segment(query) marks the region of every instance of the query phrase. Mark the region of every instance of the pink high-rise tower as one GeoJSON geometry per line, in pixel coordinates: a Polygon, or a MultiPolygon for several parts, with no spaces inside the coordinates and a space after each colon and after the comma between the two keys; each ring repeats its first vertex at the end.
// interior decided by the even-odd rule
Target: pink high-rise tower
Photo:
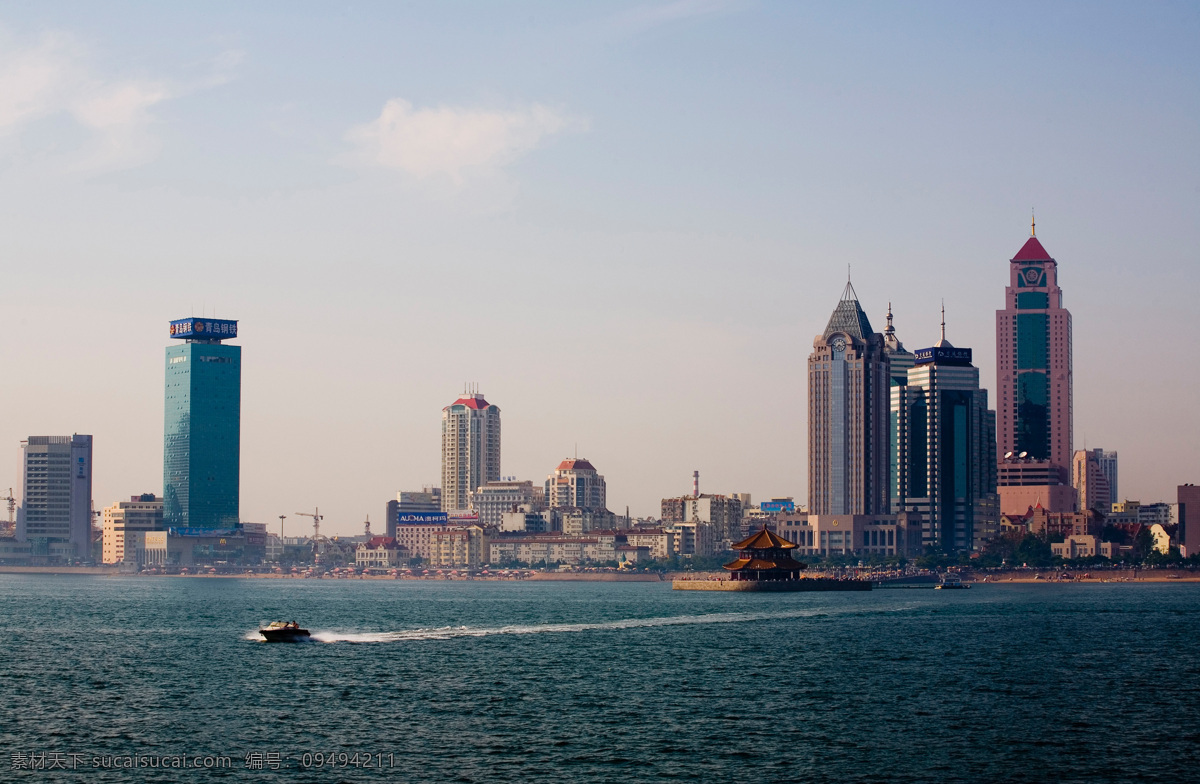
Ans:
{"type": "Polygon", "coordinates": [[[1062,307],[1062,292],[1057,283],[1057,262],[1047,253],[1032,230],[1030,237],[1010,262],[1010,283],[1005,292],[1005,309],[997,311],[997,447],[1003,512],[1017,511],[1026,496],[1035,497],[1045,508],[1068,506],[1061,511],[1070,511],[1069,492],[1058,487],[1068,485],[1072,454],[1072,325],[1070,312],[1062,307]],[[1030,487],[1024,494],[1011,491],[1006,504],[1005,485],[1030,487]]]}

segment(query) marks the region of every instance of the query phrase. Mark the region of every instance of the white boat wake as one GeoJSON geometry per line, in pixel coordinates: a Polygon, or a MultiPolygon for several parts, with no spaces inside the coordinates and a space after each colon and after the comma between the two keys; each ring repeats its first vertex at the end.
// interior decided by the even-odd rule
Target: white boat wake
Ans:
{"type": "Polygon", "coordinates": [[[352,633],[333,631],[314,631],[311,640],[326,643],[346,642],[351,643],[381,643],[432,640],[446,640],[462,638],[551,633],[575,633],[588,631],[632,629],[686,625],[733,623],[807,617],[832,614],[827,610],[808,609],[788,612],[768,613],[721,613],[700,615],[626,619],[591,623],[559,623],[522,625],[518,624],[493,627],[452,626],[433,628],[421,628],[395,631],[352,633]]]}

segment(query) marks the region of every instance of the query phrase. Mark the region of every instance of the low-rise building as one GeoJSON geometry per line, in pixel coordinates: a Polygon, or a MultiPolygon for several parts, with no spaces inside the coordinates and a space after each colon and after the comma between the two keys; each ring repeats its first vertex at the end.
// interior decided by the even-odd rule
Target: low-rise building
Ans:
{"type": "Polygon", "coordinates": [[[923,551],[923,527],[920,515],[913,513],[902,513],[895,515],[778,515],[774,531],[784,538],[797,544],[796,554],[823,557],[833,555],[854,555],[862,557],[919,556],[923,551]]]}
{"type": "Polygon", "coordinates": [[[265,557],[265,525],[248,523],[227,529],[169,528],[165,531],[140,531],[143,565],[168,565],[184,567],[198,566],[251,565],[261,563],[265,557]]]}
{"type": "Polygon", "coordinates": [[[355,565],[360,568],[396,568],[408,562],[408,552],[398,544],[394,538],[383,536],[376,536],[357,546],[355,553],[355,565]]]}
{"type": "Polygon", "coordinates": [[[570,536],[558,534],[528,536],[498,536],[489,542],[490,563],[499,565],[515,563],[521,563],[533,565],[578,564],[601,561],[601,551],[599,538],[589,536],[570,536]]]}
{"type": "Polygon", "coordinates": [[[544,495],[539,488],[536,493],[532,481],[526,480],[505,479],[490,482],[468,493],[468,508],[477,514],[481,525],[492,527],[497,527],[501,525],[503,515],[521,508],[540,509],[544,504],[544,495]]]}
{"type": "Polygon", "coordinates": [[[684,557],[710,557],[716,554],[716,545],[718,541],[714,524],[706,521],[691,520],[682,522],[675,522],[664,526],[665,530],[672,536],[676,556],[684,557]]]}
{"type": "Polygon", "coordinates": [[[564,534],[578,536],[598,530],[609,530],[614,528],[617,517],[607,509],[588,509],[576,507],[557,507],[549,510],[552,520],[553,530],[560,531],[564,534]]]}
{"type": "Polygon", "coordinates": [[[1099,556],[1115,561],[1132,552],[1133,548],[1113,543],[1100,541],[1098,537],[1089,535],[1072,535],[1065,538],[1063,542],[1051,544],[1053,554],[1069,560],[1099,556]]]}
{"type": "Polygon", "coordinates": [[[429,565],[437,567],[456,567],[477,568],[487,561],[489,554],[488,542],[490,538],[489,534],[496,529],[487,529],[480,525],[470,525],[464,527],[433,532],[431,541],[429,565]]]}
{"type": "Polygon", "coordinates": [[[648,529],[632,529],[624,531],[625,539],[628,546],[647,548],[650,558],[656,560],[667,560],[676,554],[673,534],[663,528],[652,528],[648,529]]]}
{"type": "Polygon", "coordinates": [[[1026,523],[1030,532],[1044,539],[1056,538],[1058,536],[1099,536],[1103,526],[1101,516],[1091,509],[1080,512],[1052,512],[1039,505],[1026,513],[1026,523]]]}
{"type": "Polygon", "coordinates": [[[618,567],[623,567],[647,562],[653,559],[650,553],[650,548],[642,546],[620,545],[615,548],[615,559],[618,563],[618,567]]]}

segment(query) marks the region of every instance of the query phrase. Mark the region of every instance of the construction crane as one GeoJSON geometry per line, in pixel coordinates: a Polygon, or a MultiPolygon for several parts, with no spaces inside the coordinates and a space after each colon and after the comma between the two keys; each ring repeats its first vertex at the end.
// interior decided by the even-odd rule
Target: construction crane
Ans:
{"type": "Polygon", "coordinates": [[[319,526],[320,522],[323,518],[319,513],[319,508],[314,507],[314,513],[302,513],[300,512],[294,513],[298,516],[304,516],[312,518],[314,527],[313,542],[314,561],[318,566],[321,562],[319,526]]]}

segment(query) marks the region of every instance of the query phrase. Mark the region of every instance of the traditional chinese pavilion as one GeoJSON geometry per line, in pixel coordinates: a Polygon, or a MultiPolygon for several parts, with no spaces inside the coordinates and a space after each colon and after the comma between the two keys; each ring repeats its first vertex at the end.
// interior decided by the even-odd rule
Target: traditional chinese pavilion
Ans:
{"type": "Polygon", "coordinates": [[[763,529],[744,540],[732,545],[732,549],[739,551],[741,556],[723,567],[730,572],[730,579],[736,581],[773,581],[798,580],[806,565],[793,559],[789,552],[800,546],[779,536],[764,525],[763,529]]]}

